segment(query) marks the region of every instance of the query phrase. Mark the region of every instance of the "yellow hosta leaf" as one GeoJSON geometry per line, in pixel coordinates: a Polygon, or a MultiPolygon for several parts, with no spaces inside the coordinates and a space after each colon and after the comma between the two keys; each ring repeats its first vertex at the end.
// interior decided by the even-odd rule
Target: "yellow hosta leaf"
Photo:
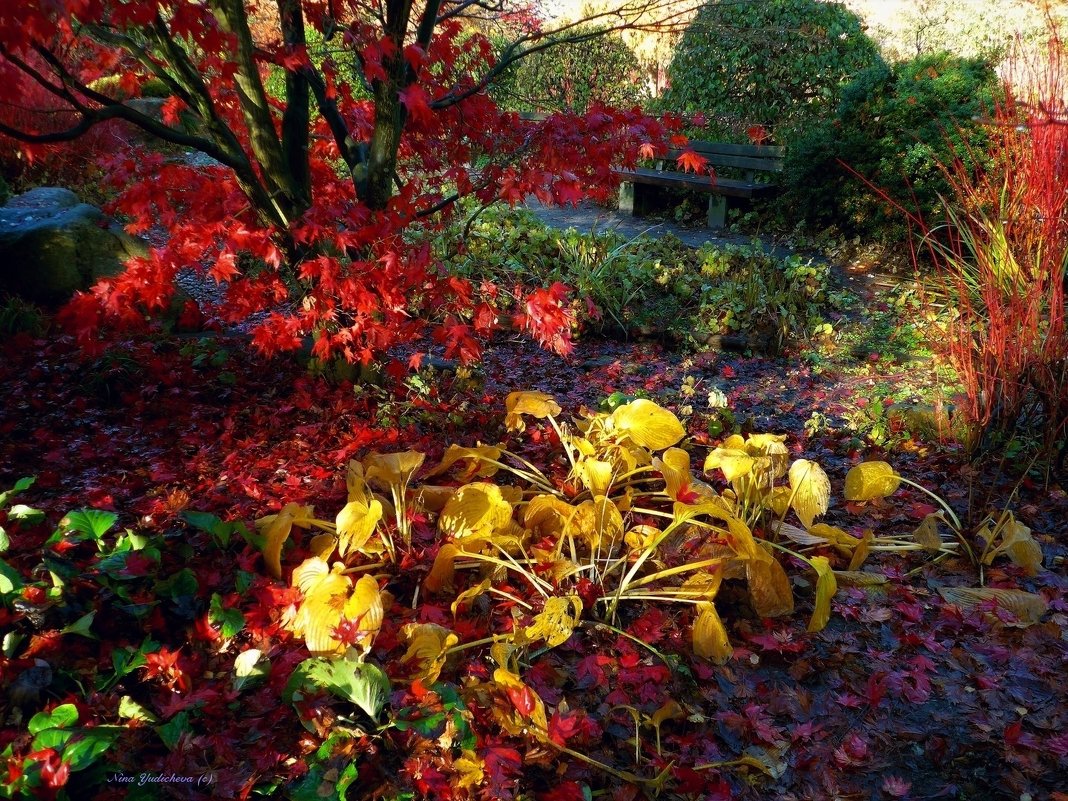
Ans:
{"type": "Polygon", "coordinates": [[[351,580],[341,572],[345,568],[341,562],[337,563],[331,568],[321,559],[314,557],[306,560],[293,572],[293,584],[300,589],[304,597],[293,624],[294,633],[304,637],[308,650],[315,654],[335,653],[341,650],[341,643],[332,636],[340,620],[352,587],[351,580]]]}
{"type": "Polygon", "coordinates": [[[401,488],[407,485],[415,471],[424,463],[425,456],[422,452],[408,451],[384,454],[372,453],[363,458],[363,462],[367,481],[377,481],[383,486],[401,488]]]}
{"type": "Polygon", "coordinates": [[[635,445],[654,451],[662,450],[675,444],[685,436],[685,430],[676,416],[671,412],[646,399],[639,399],[616,408],[610,418],[615,430],[626,434],[635,445]]]}
{"type": "Polygon", "coordinates": [[[621,513],[611,500],[603,496],[598,497],[584,502],[575,508],[564,529],[564,535],[577,540],[588,542],[591,549],[595,550],[605,545],[612,548],[624,535],[624,523],[621,513]]]}
{"type": "Polygon", "coordinates": [[[646,549],[651,546],[656,539],[661,535],[662,531],[654,526],[644,524],[635,526],[626,532],[624,540],[628,547],[636,551],[641,551],[646,549]]]}
{"type": "Polygon", "coordinates": [[[837,590],[837,583],[834,572],[830,567],[828,559],[820,556],[811,558],[811,563],[818,576],[816,588],[815,607],[807,629],[810,632],[817,632],[822,630],[830,619],[831,601],[837,590]]]}
{"type": "Polygon", "coordinates": [[[938,529],[938,522],[943,519],[943,513],[937,511],[936,513],[928,514],[914,531],[913,536],[914,540],[923,547],[926,551],[936,552],[940,550],[942,546],[942,541],[938,529]]]}
{"type": "Polygon", "coordinates": [[[723,571],[717,564],[713,572],[704,571],[693,574],[684,581],[680,588],[686,594],[681,596],[711,602],[715,598],[722,583],[723,571]]]}
{"type": "Polygon", "coordinates": [[[524,637],[529,641],[544,639],[548,647],[556,647],[568,639],[580,620],[583,608],[582,600],[576,595],[564,597],[551,597],[546,600],[543,611],[534,617],[530,625],[524,629],[524,637]]]}
{"type": "Polygon", "coordinates": [[[794,608],[794,602],[789,580],[782,566],[773,558],[758,546],[760,557],[747,560],[745,564],[749,589],[754,610],[760,617],[776,617],[791,614],[794,608]]]}
{"type": "Polygon", "coordinates": [[[312,538],[309,543],[309,550],[311,554],[323,560],[327,560],[330,557],[337,545],[337,540],[335,536],[327,533],[323,533],[312,538]]]}
{"type": "Polygon", "coordinates": [[[742,521],[729,516],[726,520],[728,525],[730,546],[740,558],[752,561],[764,561],[772,558],[757,544],[748,526],[742,521]]]}
{"type": "Polygon", "coordinates": [[[369,651],[373,640],[380,630],[384,615],[384,601],[377,582],[372,576],[364,575],[356,583],[342,611],[342,618],[353,623],[360,634],[358,641],[365,654],[369,651]]]}
{"type": "Polygon", "coordinates": [[[465,485],[457,490],[450,498],[443,508],[439,518],[439,530],[458,539],[466,539],[485,540],[491,538],[493,534],[507,525],[511,519],[512,507],[503,497],[500,488],[493,484],[483,482],[465,485]]]}
{"type": "Polygon", "coordinates": [[[431,569],[424,581],[425,588],[432,593],[437,593],[452,585],[454,574],[454,561],[460,552],[459,546],[448,542],[439,549],[431,569]]]}
{"type": "Polygon", "coordinates": [[[424,478],[432,477],[445,472],[458,462],[467,462],[466,468],[456,477],[461,481],[468,481],[476,475],[484,478],[492,476],[501,468],[492,462],[500,461],[501,449],[493,446],[481,445],[474,447],[465,447],[453,444],[449,446],[440,463],[429,472],[425,474],[424,478]]]}
{"type": "Polygon", "coordinates": [[[726,630],[713,603],[698,603],[698,614],[693,625],[692,637],[694,651],[697,656],[707,659],[719,665],[725,664],[730,658],[733,652],[726,630]]]}
{"type": "Polygon", "coordinates": [[[483,760],[472,750],[463,750],[460,757],[454,759],[453,766],[457,773],[455,786],[463,790],[474,788],[482,784],[485,777],[483,760]]]}
{"type": "Polygon", "coordinates": [[[844,586],[859,587],[870,586],[886,584],[888,581],[885,575],[869,572],[849,570],[845,571],[839,570],[835,572],[837,583],[844,586]]]}
{"type": "Polygon", "coordinates": [[[786,474],[789,461],[789,451],[785,445],[786,435],[775,435],[774,434],[751,434],[746,441],[745,448],[749,453],[768,457],[773,480],[780,478],[786,474]]]}
{"type": "Polygon", "coordinates": [[[683,720],[687,718],[687,713],[679,703],[673,699],[669,699],[649,717],[649,724],[658,729],[666,722],[670,720],[683,720]]]}
{"type": "Polygon", "coordinates": [[[258,521],[266,524],[264,534],[263,558],[269,574],[276,579],[281,578],[281,552],[284,544],[290,535],[295,519],[302,512],[302,507],[295,503],[289,503],[276,515],[258,521]]]}
{"type": "Polygon", "coordinates": [[[789,481],[793,494],[792,507],[806,527],[811,527],[814,518],[826,513],[830,500],[830,481],[823,469],[817,463],[799,458],[789,468],[789,481]]]}
{"type": "Polygon", "coordinates": [[[674,500],[678,500],[679,493],[690,486],[691,481],[690,466],[690,455],[684,450],[672,447],[666,450],[661,457],[652,459],[652,466],[662,474],[666,485],[665,491],[668,496],[674,500]]]}
{"type": "Polygon", "coordinates": [[[456,491],[458,487],[429,485],[420,485],[415,494],[415,502],[421,508],[434,513],[440,513],[449,499],[456,491]]]}
{"type": "Polygon", "coordinates": [[[982,529],[977,534],[984,542],[988,549],[983,561],[987,564],[991,564],[994,558],[1002,553],[1008,555],[1011,560],[1025,569],[1029,575],[1035,575],[1042,567],[1043,554],[1040,546],[1033,538],[1030,528],[1016,520],[1010,511],[1004,511],[997,520],[996,525],[992,530],[992,518],[986,522],[982,529]],[[990,548],[990,543],[999,537],[1000,541],[996,547],[990,548]]]}
{"type": "Polygon", "coordinates": [[[401,631],[409,644],[407,651],[401,658],[400,663],[416,662],[417,668],[413,678],[418,677],[427,685],[436,681],[445,664],[447,657],[446,651],[459,643],[459,638],[455,633],[439,625],[427,623],[418,624],[413,623],[404,625],[401,631]]]}
{"type": "Polygon", "coordinates": [[[704,471],[707,475],[714,469],[720,469],[727,481],[732,482],[751,473],[757,464],[757,460],[743,449],[727,448],[720,446],[709,453],[704,464],[704,471]]]}
{"type": "Polygon", "coordinates": [[[615,473],[615,468],[610,462],[589,458],[585,458],[576,465],[576,471],[579,478],[585,487],[593,495],[608,495],[615,473]]]}
{"type": "MultiPolygon", "coordinates": [[[[810,532],[790,524],[783,522],[773,523],[772,530],[776,533],[799,545],[810,546],[827,545],[830,541],[828,538],[818,535],[815,530],[826,524],[817,524],[810,532]]],[[[789,488],[781,488],[786,490],[789,495],[789,488]]]]}
{"type": "Polygon", "coordinates": [[[900,478],[894,471],[891,465],[882,461],[872,461],[859,463],[849,471],[846,478],[844,494],[847,501],[866,501],[889,496],[900,486],[900,478]]]}
{"type": "Polygon", "coordinates": [[[535,727],[533,734],[543,737],[547,729],[547,721],[544,703],[538,694],[521,680],[519,676],[504,667],[499,667],[494,670],[493,680],[499,689],[503,690],[515,708],[521,718],[529,720],[535,727]]]}
{"type": "Polygon", "coordinates": [[[938,591],[946,601],[963,608],[969,608],[992,600],[999,606],[1014,613],[1022,625],[1029,625],[1040,622],[1049,607],[1042,595],[1013,589],[949,587],[941,587],[938,591]]]}
{"type": "Polygon", "coordinates": [[[383,506],[378,500],[372,499],[368,503],[361,500],[353,500],[346,504],[338,514],[336,518],[337,533],[340,557],[344,558],[348,553],[358,550],[364,546],[374,533],[376,527],[383,515],[383,506]]]}
{"type": "Polygon", "coordinates": [[[1028,575],[1033,576],[1037,574],[1042,567],[1043,555],[1040,545],[1028,535],[1026,538],[1019,538],[1010,543],[1005,547],[1005,551],[1014,563],[1023,567],[1028,575]]]}
{"type": "Polygon", "coordinates": [[[346,476],[346,482],[348,497],[349,501],[361,500],[366,503],[370,500],[371,494],[367,487],[363,466],[359,461],[353,460],[349,460],[346,476]]]}
{"type": "Polygon", "coordinates": [[[455,618],[460,607],[485,593],[491,585],[490,579],[484,579],[483,581],[459,594],[452,603],[450,608],[454,617],[455,618]]]}
{"type": "Polygon", "coordinates": [[[573,512],[573,508],[560,498],[550,495],[537,495],[529,500],[522,508],[522,515],[523,525],[527,528],[542,536],[558,537],[562,534],[567,521],[573,512]]]}
{"type": "Polygon", "coordinates": [[[874,537],[872,529],[867,529],[864,533],[863,537],[858,546],[854,550],[848,568],[851,571],[858,571],[871,553],[871,547],[874,537]]]}
{"type": "Polygon", "coordinates": [[[790,488],[786,486],[775,486],[766,494],[762,500],[764,507],[771,510],[780,520],[785,516],[789,508],[791,492],[790,488]]]}
{"type": "Polygon", "coordinates": [[[809,533],[821,538],[834,545],[851,550],[855,548],[861,543],[861,539],[857,538],[840,528],[824,523],[818,523],[809,527],[809,533]]]}
{"type": "Polygon", "coordinates": [[[545,393],[533,391],[511,392],[506,399],[506,414],[505,423],[508,430],[513,431],[522,431],[526,428],[522,416],[528,415],[537,419],[542,419],[560,414],[561,408],[551,396],[545,393]]]}

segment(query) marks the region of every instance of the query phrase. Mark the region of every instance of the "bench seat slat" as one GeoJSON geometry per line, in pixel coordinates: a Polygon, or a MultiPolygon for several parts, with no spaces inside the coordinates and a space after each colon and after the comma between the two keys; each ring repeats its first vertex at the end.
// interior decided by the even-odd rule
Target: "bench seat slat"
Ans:
{"type": "Polygon", "coordinates": [[[751,199],[765,196],[777,192],[778,188],[775,184],[758,184],[726,178],[717,178],[714,182],[710,176],[654,170],[647,168],[638,168],[634,170],[619,170],[618,174],[626,181],[672,188],[692,189],[727,196],[751,199]]]}
{"type": "MultiPolygon", "coordinates": [[[[724,154],[720,152],[703,151],[695,149],[694,152],[706,158],[711,165],[725,167],[732,167],[769,172],[781,172],[785,166],[782,158],[764,157],[755,157],[743,155],[724,154]]],[[[669,164],[677,162],[678,157],[684,151],[672,150],[667,153],[665,160],[669,164]]]]}

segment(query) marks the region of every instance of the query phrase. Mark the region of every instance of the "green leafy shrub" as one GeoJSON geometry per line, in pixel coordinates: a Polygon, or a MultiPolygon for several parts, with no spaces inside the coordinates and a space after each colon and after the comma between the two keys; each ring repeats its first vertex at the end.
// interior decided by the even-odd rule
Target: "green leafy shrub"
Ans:
{"type": "MultiPolygon", "coordinates": [[[[495,98],[503,107],[521,111],[570,111],[584,114],[593,103],[619,107],[629,107],[640,103],[647,96],[640,82],[641,67],[634,53],[617,34],[605,34],[581,43],[552,47],[514,64],[494,89],[495,98]]],[[[597,29],[588,27],[568,32],[570,36],[586,31],[593,34],[597,29]]]]}
{"type": "Polygon", "coordinates": [[[21,333],[36,335],[43,333],[47,326],[46,320],[40,308],[29,302],[14,296],[9,297],[0,297],[0,337],[21,333]]]}
{"type": "Polygon", "coordinates": [[[938,213],[939,199],[951,191],[943,166],[959,158],[969,161],[964,168],[974,170],[987,135],[975,121],[992,105],[997,77],[991,65],[983,60],[962,58],[944,53],[923,55],[892,67],[880,63],[862,72],[844,91],[836,119],[814,127],[788,149],[785,177],[789,207],[809,222],[820,225],[835,225],[849,233],[858,232],[883,242],[903,237],[906,228],[900,212],[856,178],[851,169],[880,188],[894,203],[927,216],[938,213]]]}
{"type": "Polygon", "coordinates": [[[781,143],[791,144],[795,132],[834,114],[842,87],[864,69],[881,61],[875,44],[864,32],[860,18],[840,5],[812,0],[769,0],[765,2],[710,2],[704,6],[682,37],[669,69],[671,87],[660,102],[663,109],[713,118],[704,137],[742,137],[749,126],[762,125],[781,143]]]}
{"type": "MultiPolygon", "coordinates": [[[[828,301],[829,266],[793,255],[785,259],[768,254],[760,246],[711,245],[694,250],[674,236],[626,238],[613,232],[582,233],[572,229],[561,231],[547,227],[526,211],[490,211],[470,227],[464,252],[447,260],[458,273],[473,280],[494,282],[497,286],[566,284],[597,309],[580,317],[586,329],[615,334],[655,333],[701,345],[714,335],[745,332],[759,349],[775,350],[790,338],[807,336],[821,322],[828,301]]],[[[502,292],[495,301],[502,312],[511,311],[512,296],[502,292]]]]}

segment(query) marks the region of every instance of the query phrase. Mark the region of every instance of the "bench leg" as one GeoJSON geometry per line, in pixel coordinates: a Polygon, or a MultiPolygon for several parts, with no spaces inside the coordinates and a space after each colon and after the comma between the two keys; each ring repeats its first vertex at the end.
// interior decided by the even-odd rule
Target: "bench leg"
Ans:
{"type": "Polygon", "coordinates": [[[707,227],[714,230],[719,230],[725,228],[727,202],[725,196],[717,195],[711,195],[709,198],[707,214],[707,227]]]}
{"type": "Polygon", "coordinates": [[[633,215],[635,212],[635,184],[626,182],[620,184],[618,209],[621,212],[633,215]]]}

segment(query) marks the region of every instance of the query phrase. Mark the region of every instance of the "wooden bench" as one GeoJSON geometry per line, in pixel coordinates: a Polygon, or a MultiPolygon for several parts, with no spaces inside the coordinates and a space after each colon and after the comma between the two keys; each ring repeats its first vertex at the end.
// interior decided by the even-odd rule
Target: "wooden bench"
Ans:
{"type": "Polygon", "coordinates": [[[732,144],[691,140],[688,148],[706,159],[709,167],[714,168],[715,177],[681,171],[676,161],[682,150],[671,150],[652,167],[616,171],[622,178],[619,206],[620,210],[639,216],[649,211],[652,192],[645,187],[659,187],[690,190],[709,194],[707,223],[710,228],[719,229],[725,226],[728,198],[754,199],[774,195],[779,189],[773,178],[783,170],[785,148],[780,146],[732,144]]]}

